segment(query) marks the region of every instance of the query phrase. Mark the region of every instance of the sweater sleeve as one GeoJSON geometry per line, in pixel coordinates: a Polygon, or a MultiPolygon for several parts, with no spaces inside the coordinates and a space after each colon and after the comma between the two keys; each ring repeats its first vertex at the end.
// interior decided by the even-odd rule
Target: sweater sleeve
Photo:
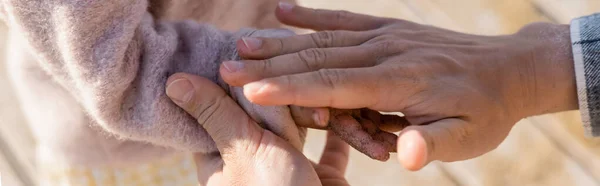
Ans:
{"type": "Polygon", "coordinates": [[[590,137],[596,137],[600,136],[600,14],[597,14],[575,19],[571,21],[571,38],[573,53],[577,87],[578,91],[579,106],[586,135],[590,137]]]}
{"type": "Polygon", "coordinates": [[[158,22],[147,12],[148,0],[101,0],[97,1],[79,0],[1,0],[9,26],[24,36],[42,67],[82,105],[90,117],[105,130],[118,137],[199,152],[212,152],[216,150],[214,143],[204,129],[182,110],[171,102],[165,94],[165,82],[172,73],[183,72],[200,75],[218,82],[218,70],[220,61],[236,58],[235,43],[239,37],[257,33],[253,30],[245,30],[235,33],[224,32],[209,26],[190,21],[178,22],[158,22]]]}

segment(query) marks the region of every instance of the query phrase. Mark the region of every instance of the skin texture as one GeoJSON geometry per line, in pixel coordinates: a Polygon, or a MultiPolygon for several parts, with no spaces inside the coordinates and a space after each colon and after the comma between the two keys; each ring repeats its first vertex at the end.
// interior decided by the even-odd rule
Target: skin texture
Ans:
{"type": "MultiPolygon", "coordinates": [[[[322,108],[310,108],[290,105],[289,108],[294,121],[298,126],[319,129],[326,129],[331,131],[352,146],[352,147],[373,159],[381,161],[388,161],[391,152],[396,152],[397,135],[393,134],[394,130],[380,130],[390,128],[399,128],[395,126],[405,126],[409,124],[405,119],[396,115],[385,115],[375,111],[368,109],[345,110],[322,108]]],[[[257,44],[250,40],[242,39],[237,42],[237,47],[243,47],[247,45],[253,45],[257,44]]],[[[237,68],[237,66],[224,67],[228,71],[237,68]]],[[[239,91],[232,93],[237,95],[241,88],[231,88],[235,91],[239,91]]],[[[248,111],[246,104],[241,104],[248,111]]],[[[250,116],[254,115],[249,111],[250,116]]],[[[245,59],[252,59],[251,55],[250,57],[245,59]]],[[[280,126],[278,128],[286,128],[280,126]]]]}
{"type": "MultiPolygon", "coordinates": [[[[282,116],[276,115],[270,118],[263,119],[259,116],[269,116],[269,113],[290,113],[297,126],[319,129],[328,129],[345,141],[357,150],[375,160],[384,161],[388,160],[390,156],[390,152],[396,152],[397,135],[380,129],[389,126],[401,126],[408,125],[408,122],[403,118],[396,115],[384,115],[370,109],[344,110],[321,108],[309,108],[290,105],[288,111],[274,112],[270,110],[277,109],[282,110],[281,106],[279,107],[266,107],[254,104],[246,100],[243,94],[241,86],[230,88],[232,95],[255,121],[261,123],[261,121],[269,121],[270,127],[265,127],[294,144],[300,140],[294,140],[294,134],[283,133],[286,131],[291,131],[292,126],[287,126],[282,123],[290,123],[288,122],[279,122],[282,116]],[[287,128],[289,130],[280,130],[287,128]]],[[[246,40],[239,40],[236,45],[241,46],[256,44],[246,40]]],[[[232,66],[228,68],[236,68],[232,66]]]]}
{"type": "Polygon", "coordinates": [[[375,111],[368,109],[346,110],[332,109],[328,126],[328,129],[359,151],[369,156],[374,159],[384,161],[389,159],[389,152],[395,152],[397,135],[380,129],[379,127],[386,122],[391,121],[397,121],[405,123],[407,122],[397,116],[390,116],[382,115],[375,111]]]}
{"type": "Polygon", "coordinates": [[[341,11],[317,10],[283,4],[277,11],[278,18],[285,24],[322,31],[312,34],[278,39],[256,38],[244,38],[260,45],[238,46],[240,55],[252,60],[224,62],[221,67],[221,74],[225,81],[234,86],[243,86],[246,97],[254,103],[265,105],[296,105],[308,107],[327,107],[352,110],[368,109],[386,112],[402,112],[409,125],[395,125],[391,129],[402,130],[398,139],[398,159],[404,167],[410,170],[419,170],[429,162],[437,160],[448,162],[473,158],[495,149],[505,138],[515,123],[525,117],[547,113],[577,109],[577,101],[573,66],[569,37],[569,26],[544,23],[529,24],[516,34],[497,36],[482,36],[460,33],[397,19],[380,18],[341,11]],[[233,71],[229,66],[239,67],[233,71]]]}
{"type": "Polygon", "coordinates": [[[188,74],[179,73],[170,77],[167,83],[167,94],[174,102],[197,120],[198,124],[202,126],[214,140],[219,151],[218,153],[210,154],[199,153],[194,156],[198,169],[198,178],[201,185],[213,186],[220,185],[247,185],[284,186],[302,185],[315,186],[319,185],[334,186],[347,186],[348,184],[343,176],[347,166],[349,154],[349,146],[334,135],[328,134],[327,143],[321,161],[317,164],[310,161],[298,150],[288,142],[268,130],[262,128],[217,85],[205,78],[188,74]],[[189,92],[189,94],[173,94],[168,92],[189,92]],[[231,120],[221,120],[225,117],[231,120]]]}

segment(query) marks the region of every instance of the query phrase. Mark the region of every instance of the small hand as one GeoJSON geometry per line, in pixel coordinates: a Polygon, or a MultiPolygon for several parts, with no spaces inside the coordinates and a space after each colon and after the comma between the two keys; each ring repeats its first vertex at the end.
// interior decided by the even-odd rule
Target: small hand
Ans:
{"type": "Polygon", "coordinates": [[[203,77],[180,73],[170,77],[167,83],[167,94],[175,103],[197,119],[199,125],[203,126],[215,142],[219,152],[214,154],[196,154],[195,158],[198,170],[198,178],[201,185],[261,185],[283,186],[294,185],[308,185],[344,186],[348,185],[343,176],[347,166],[349,154],[349,146],[335,136],[328,135],[327,144],[319,164],[312,163],[298,150],[283,139],[262,128],[253,120],[217,85],[203,77]]]}
{"type": "Polygon", "coordinates": [[[278,18],[286,24],[318,30],[335,30],[278,39],[246,38],[238,46],[239,54],[249,59],[267,59],[225,62],[221,68],[221,74],[227,83],[236,86],[244,86],[246,97],[254,103],[266,105],[296,105],[308,107],[332,107],[340,109],[359,109],[364,108],[387,112],[402,112],[410,125],[403,130],[398,140],[398,158],[405,167],[416,171],[433,160],[454,161],[476,157],[497,147],[517,121],[528,116],[577,108],[573,68],[570,51],[568,26],[541,23],[529,25],[514,35],[494,36],[482,36],[460,33],[397,19],[380,18],[340,11],[315,10],[296,6],[281,6],[277,11],[278,18]]]}

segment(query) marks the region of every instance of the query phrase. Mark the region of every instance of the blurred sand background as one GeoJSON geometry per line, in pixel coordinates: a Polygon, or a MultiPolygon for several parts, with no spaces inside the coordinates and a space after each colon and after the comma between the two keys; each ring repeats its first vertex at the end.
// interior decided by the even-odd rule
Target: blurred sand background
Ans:
{"type": "MultiPolygon", "coordinates": [[[[600,185],[600,139],[584,139],[577,111],[527,119],[518,124],[504,143],[497,149],[479,158],[462,162],[448,163],[435,162],[418,172],[410,172],[401,168],[393,155],[389,162],[379,162],[371,160],[353,150],[347,176],[352,185],[408,186],[421,185],[446,186],[462,185],[469,186],[486,185],[493,186],[516,185],[546,185],[553,186],[576,185],[587,186],[600,185]]],[[[488,35],[507,34],[514,32],[527,23],[538,21],[568,23],[572,18],[600,11],[600,1],[596,0],[298,0],[301,4],[309,7],[346,10],[379,16],[399,18],[465,32],[488,35]]],[[[0,93],[0,168],[3,186],[27,186],[34,182],[35,174],[33,155],[35,142],[27,133],[27,129],[12,91],[9,87],[4,66],[4,60],[0,60],[0,87],[4,87],[0,93]]],[[[325,133],[320,131],[310,131],[305,155],[317,161],[323,147],[325,133]]],[[[0,41],[6,41],[6,26],[0,26],[0,41]]],[[[4,45],[2,45],[0,56],[4,56],[4,45]]]]}

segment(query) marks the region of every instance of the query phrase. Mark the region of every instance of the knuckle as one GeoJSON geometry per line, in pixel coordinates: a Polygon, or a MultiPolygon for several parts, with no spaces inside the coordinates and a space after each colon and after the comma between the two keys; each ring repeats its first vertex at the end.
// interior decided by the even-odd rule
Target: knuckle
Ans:
{"type": "Polygon", "coordinates": [[[447,131],[448,129],[448,132],[460,147],[469,147],[471,141],[469,139],[470,135],[470,131],[469,128],[465,127],[459,127],[452,129],[446,128],[447,131]]]}
{"type": "Polygon", "coordinates": [[[276,43],[276,47],[277,46],[275,50],[277,53],[278,54],[283,54],[287,53],[287,51],[285,43],[282,38],[273,38],[273,42],[276,43]]]}
{"type": "Polygon", "coordinates": [[[333,31],[322,31],[310,35],[313,41],[318,48],[328,48],[332,46],[334,46],[334,39],[335,35],[333,31]]]}
{"type": "Polygon", "coordinates": [[[298,93],[298,91],[295,86],[292,85],[296,84],[297,80],[294,77],[296,76],[283,76],[282,80],[284,85],[293,96],[293,100],[292,101],[294,104],[297,103],[298,99],[297,91],[298,93]]]}
{"type": "Polygon", "coordinates": [[[320,79],[323,83],[325,85],[332,90],[335,90],[336,84],[341,81],[339,80],[342,78],[341,71],[333,69],[322,69],[318,71],[318,74],[320,79]]]}
{"type": "MultiPolygon", "coordinates": [[[[268,76],[268,73],[269,75],[272,68],[273,70],[273,63],[274,63],[272,58],[267,59],[263,60],[262,61],[260,67],[261,68],[257,70],[261,73],[258,73],[262,75],[266,75],[268,76]]],[[[265,76],[261,76],[263,77],[265,76]]]]}
{"type": "Polygon", "coordinates": [[[395,35],[383,33],[382,34],[373,38],[366,42],[366,44],[372,44],[379,43],[385,41],[392,41],[398,39],[395,35]]]}
{"type": "Polygon", "coordinates": [[[376,50],[378,50],[381,54],[386,55],[391,55],[399,53],[403,51],[405,47],[404,47],[402,43],[393,39],[387,39],[376,43],[375,46],[376,50]]]}
{"type": "Polygon", "coordinates": [[[311,48],[311,49],[304,50],[298,53],[299,58],[306,66],[311,71],[320,69],[325,65],[323,65],[327,60],[327,53],[324,51],[320,49],[315,48],[311,48]]]}
{"type": "Polygon", "coordinates": [[[211,123],[211,122],[218,114],[227,97],[224,94],[220,96],[207,102],[201,103],[196,104],[193,108],[192,116],[195,118],[200,125],[205,126],[211,123]]]}

